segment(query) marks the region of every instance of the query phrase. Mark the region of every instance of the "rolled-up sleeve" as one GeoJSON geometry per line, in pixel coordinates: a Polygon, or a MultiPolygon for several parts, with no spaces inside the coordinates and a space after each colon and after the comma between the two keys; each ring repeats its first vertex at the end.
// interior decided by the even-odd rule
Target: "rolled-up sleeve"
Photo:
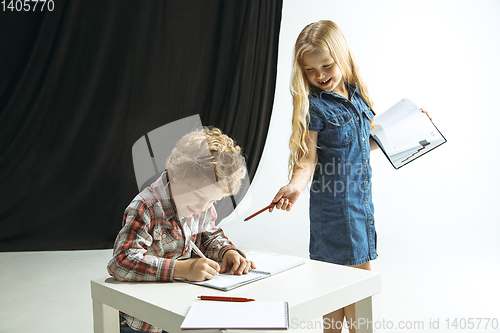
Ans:
{"type": "Polygon", "coordinates": [[[309,131],[318,132],[323,128],[322,116],[318,108],[318,107],[313,104],[310,104],[309,111],[309,116],[310,116],[308,128],[309,131]]]}
{"type": "MultiPolygon", "coordinates": [[[[217,261],[221,261],[225,253],[226,252],[231,249],[237,250],[235,246],[225,235],[222,229],[215,226],[215,222],[217,218],[217,215],[214,207],[213,206],[203,213],[204,214],[201,218],[203,231],[201,234],[201,249],[205,254],[209,258],[217,261]]],[[[242,252],[238,250],[243,256],[245,256],[242,252]]]]}

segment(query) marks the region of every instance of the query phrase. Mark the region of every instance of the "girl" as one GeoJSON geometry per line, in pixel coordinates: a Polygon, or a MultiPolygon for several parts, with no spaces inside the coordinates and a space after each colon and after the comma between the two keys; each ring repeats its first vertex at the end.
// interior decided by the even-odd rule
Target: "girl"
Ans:
{"type": "MultiPolygon", "coordinates": [[[[359,73],[358,67],[341,30],[334,22],[324,20],[310,24],[303,29],[296,41],[290,88],[293,98],[293,130],[289,145],[291,152],[289,160],[290,183],[279,190],[273,201],[277,203],[275,208],[290,211],[314,171],[310,192],[310,258],[337,264],[347,265],[370,270],[370,260],[376,259],[376,236],[371,186],[370,150],[378,146],[370,140],[370,122],[374,116],[372,105],[366,86],[359,73]]],[[[326,332],[341,332],[344,315],[352,332],[354,332],[354,304],[324,316],[326,332]]]]}

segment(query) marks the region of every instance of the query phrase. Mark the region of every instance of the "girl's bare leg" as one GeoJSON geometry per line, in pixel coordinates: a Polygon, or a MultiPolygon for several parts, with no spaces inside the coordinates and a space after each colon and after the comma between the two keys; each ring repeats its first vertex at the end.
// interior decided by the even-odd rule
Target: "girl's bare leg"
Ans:
{"type": "MultiPolygon", "coordinates": [[[[356,326],[351,324],[356,320],[355,313],[355,304],[352,304],[343,308],[323,316],[324,323],[328,323],[327,324],[323,331],[325,333],[341,333],[342,329],[344,316],[347,321],[347,325],[350,333],[356,333],[356,326]]],[[[349,266],[352,267],[368,270],[372,270],[371,269],[370,261],[360,265],[354,266],[349,266]]]]}
{"type": "Polygon", "coordinates": [[[344,319],[344,311],[345,307],[340,309],[323,316],[324,329],[323,330],[324,333],[341,333],[344,319]]]}

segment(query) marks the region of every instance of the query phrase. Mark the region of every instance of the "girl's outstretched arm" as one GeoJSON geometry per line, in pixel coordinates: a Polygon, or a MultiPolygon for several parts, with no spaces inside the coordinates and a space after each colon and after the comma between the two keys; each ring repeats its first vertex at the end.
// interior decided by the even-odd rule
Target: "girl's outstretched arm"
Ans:
{"type": "Polygon", "coordinates": [[[370,149],[371,151],[375,150],[379,148],[378,144],[370,137],[369,141],[370,143],[370,149]]]}
{"type": "Polygon", "coordinates": [[[309,151],[305,159],[301,162],[302,166],[294,165],[292,176],[290,182],[279,190],[272,202],[278,202],[275,206],[270,208],[269,211],[272,212],[274,208],[290,211],[293,205],[297,200],[310,178],[315,166],[316,156],[317,139],[318,133],[309,130],[306,134],[309,139],[305,142],[309,151]]]}

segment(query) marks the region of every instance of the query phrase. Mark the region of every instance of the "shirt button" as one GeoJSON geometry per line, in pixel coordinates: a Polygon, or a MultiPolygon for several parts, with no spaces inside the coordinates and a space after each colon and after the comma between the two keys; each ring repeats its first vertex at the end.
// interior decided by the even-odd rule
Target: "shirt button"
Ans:
{"type": "Polygon", "coordinates": [[[356,117],[356,119],[358,122],[360,118],[358,117],[356,117]]]}
{"type": "Polygon", "coordinates": [[[373,225],[374,223],[374,221],[372,220],[370,220],[370,224],[373,225]]]}
{"type": "Polygon", "coordinates": [[[366,160],[365,158],[365,164],[369,163],[368,162],[367,158],[366,160]]]}
{"type": "Polygon", "coordinates": [[[369,181],[365,181],[365,184],[368,185],[369,183],[369,181]]]}
{"type": "Polygon", "coordinates": [[[365,139],[363,136],[361,139],[364,143],[365,139]]]}
{"type": "Polygon", "coordinates": [[[365,203],[368,204],[368,200],[365,200],[365,203]]]}

